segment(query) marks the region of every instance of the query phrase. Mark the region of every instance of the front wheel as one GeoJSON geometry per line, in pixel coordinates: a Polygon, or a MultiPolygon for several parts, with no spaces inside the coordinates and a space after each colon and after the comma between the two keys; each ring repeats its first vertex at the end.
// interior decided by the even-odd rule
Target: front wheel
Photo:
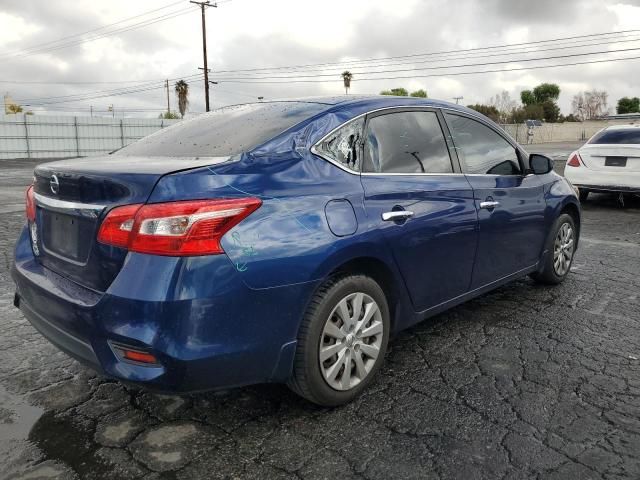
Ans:
{"type": "Polygon", "coordinates": [[[383,362],[389,336],[390,320],[388,304],[383,290],[373,279],[360,275],[349,275],[328,280],[316,293],[311,301],[300,328],[292,378],[288,384],[291,389],[311,402],[324,406],[337,406],[351,401],[366,388],[383,362]]]}
{"type": "Polygon", "coordinates": [[[576,248],[577,232],[574,219],[569,214],[562,214],[555,221],[546,244],[546,249],[548,253],[545,257],[542,270],[531,275],[533,279],[541,283],[550,284],[559,284],[565,279],[570,270],[576,248]]]}

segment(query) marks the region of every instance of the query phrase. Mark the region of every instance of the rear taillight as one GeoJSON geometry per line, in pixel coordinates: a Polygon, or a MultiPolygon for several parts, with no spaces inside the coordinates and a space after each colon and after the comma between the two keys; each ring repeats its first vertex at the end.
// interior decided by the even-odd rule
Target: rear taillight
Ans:
{"type": "Polygon", "coordinates": [[[172,256],[188,256],[224,253],[220,243],[224,234],[258,208],[262,202],[256,198],[242,198],[238,199],[183,201],[156,204],[130,205],[115,208],[111,210],[101,225],[98,235],[98,242],[127,249],[134,252],[172,256]]]}
{"type": "Polygon", "coordinates": [[[568,166],[575,167],[580,167],[582,163],[582,162],[581,158],[578,152],[575,152],[570,155],[566,165],[568,166]]]}
{"type": "Polygon", "coordinates": [[[102,223],[98,235],[98,241],[106,244],[123,248],[128,248],[134,223],[135,215],[142,206],[142,204],[136,204],[119,207],[112,209],[102,223]]]}
{"type": "Polygon", "coordinates": [[[28,187],[26,194],[26,216],[27,220],[31,222],[35,222],[36,218],[36,207],[35,200],[34,189],[33,185],[28,187]]]}

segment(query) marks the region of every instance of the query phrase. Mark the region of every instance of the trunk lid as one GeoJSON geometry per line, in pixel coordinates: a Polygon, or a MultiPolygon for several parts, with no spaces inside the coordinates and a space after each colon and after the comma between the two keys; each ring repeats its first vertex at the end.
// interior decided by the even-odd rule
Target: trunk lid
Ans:
{"type": "Polygon", "coordinates": [[[589,168],[596,171],[625,173],[626,172],[640,172],[640,145],[587,144],[580,148],[579,153],[585,165],[589,168]]]}
{"type": "Polygon", "coordinates": [[[127,254],[126,250],[101,244],[96,241],[97,232],[101,222],[108,211],[116,206],[146,202],[159,179],[164,175],[226,161],[228,157],[205,157],[195,158],[173,157],[135,157],[117,155],[55,162],[39,165],[34,172],[34,186],[37,208],[36,218],[39,253],[38,258],[43,265],[83,286],[102,292],[106,290],[120,270],[127,254]]]}

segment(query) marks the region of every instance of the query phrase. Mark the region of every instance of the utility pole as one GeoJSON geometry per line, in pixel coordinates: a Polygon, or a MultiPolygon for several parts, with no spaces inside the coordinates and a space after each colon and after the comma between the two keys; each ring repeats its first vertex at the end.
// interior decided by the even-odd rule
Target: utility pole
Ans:
{"type": "Polygon", "coordinates": [[[210,111],[209,102],[209,91],[208,68],[207,62],[206,37],[206,24],[205,7],[217,7],[217,3],[210,3],[209,0],[201,2],[190,0],[190,3],[194,4],[199,5],[201,9],[202,23],[203,56],[204,62],[204,69],[203,67],[204,75],[205,101],[205,111],[208,112],[210,111]]]}
{"type": "Polygon", "coordinates": [[[93,117],[93,107],[91,104],[90,109],[90,116],[93,117]]]}
{"type": "Polygon", "coordinates": [[[464,97],[463,96],[459,96],[457,97],[453,97],[454,100],[456,100],[456,104],[459,104],[459,101],[464,99],[464,97]]]}
{"type": "Polygon", "coordinates": [[[169,81],[168,78],[165,82],[167,93],[167,115],[169,118],[170,114],[170,100],[169,85],[169,81]]]}

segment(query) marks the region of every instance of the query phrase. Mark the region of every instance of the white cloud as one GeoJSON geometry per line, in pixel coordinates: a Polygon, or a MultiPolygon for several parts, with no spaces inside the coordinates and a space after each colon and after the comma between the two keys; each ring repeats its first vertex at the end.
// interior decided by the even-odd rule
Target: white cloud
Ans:
{"type": "MultiPolygon", "coordinates": [[[[215,79],[221,70],[332,62],[471,48],[637,28],[640,24],[640,7],[629,1],[601,0],[541,0],[536,4],[519,0],[451,1],[328,0],[321,2],[302,2],[298,0],[234,0],[207,10],[209,62],[215,79]]],[[[135,30],[47,54],[4,60],[0,80],[26,80],[47,82],[146,80],[192,75],[202,63],[200,19],[199,10],[194,7],[190,13],[135,30]]],[[[562,91],[559,105],[568,113],[572,95],[583,89],[606,88],[613,103],[623,95],[639,95],[640,79],[636,73],[640,60],[597,65],[464,76],[365,81],[367,74],[355,74],[350,93],[376,93],[384,89],[403,86],[409,90],[424,88],[432,98],[450,99],[463,94],[465,103],[481,103],[502,90],[508,90],[513,98],[519,98],[519,92],[545,81],[558,83],[562,91]]],[[[166,5],[155,0],[115,0],[99,3],[89,0],[50,0],[46,2],[25,2],[21,0],[3,0],[0,10],[0,48],[5,51],[25,48],[91,29],[166,5]]],[[[237,103],[263,96],[270,98],[343,93],[342,81],[337,74],[332,83],[290,83],[278,85],[262,84],[222,83],[211,88],[213,104],[237,103]]],[[[115,88],[119,85],[39,85],[20,83],[0,85],[18,99],[29,99],[55,95],[67,95],[115,88]]],[[[163,108],[166,101],[163,89],[118,97],[73,103],[77,105],[105,105],[114,103],[132,108],[163,108]]],[[[191,104],[194,111],[203,111],[203,85],[199,82],[191,82],[191,104]]],[[[455,63],[481,63],[491,59],[470,57],[455,63]]],[[[177,5],[165,11],[176,11],[190,6],[185,1],[184,5],[177,5]]],[[[639,41],[626,43],[624,48],[640,47],[639,41]]],[[[333,73],[335,68],[328,68],[315,73],[333,73]]],[[[547,53],[556,56],[563,51],[547,53]]]]}
{"type": "Polygon", "coordinates": [[[41,29],[37,26],[26,22],[22,17],[3,12],[0,9],[0,47],[3,51],[3,53],[11,48],[16,50],[21,47],[14,45],[18,42],[21,41],[41,29]]]}

